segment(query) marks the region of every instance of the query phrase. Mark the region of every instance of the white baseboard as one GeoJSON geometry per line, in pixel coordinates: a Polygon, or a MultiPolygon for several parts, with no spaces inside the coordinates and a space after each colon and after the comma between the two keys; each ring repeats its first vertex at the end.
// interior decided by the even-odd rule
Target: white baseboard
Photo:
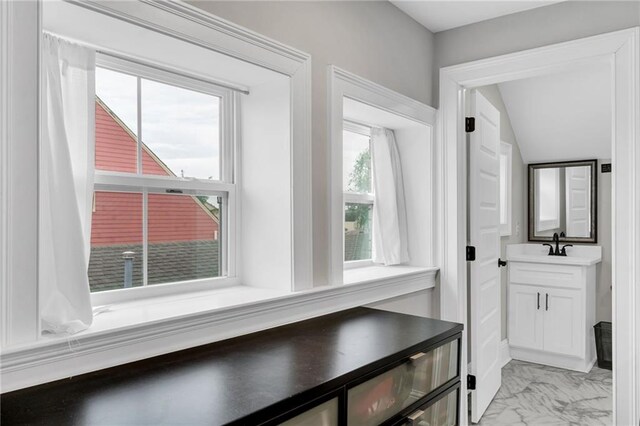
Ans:
{"type": "Polygon", "coordinates": [[[511,351],[513,359],[565,369],[577,371],[586,373],[590,371],[596,361],[595,353],[591,359],[587,359],[570,356],[556,354],[543,351],[513,347],[511,351]]]}
{"type": "Polygon", "coordinates": [[[509,342],[508,344],[508,339],[505,339],[501,341],[500,346],[500,355],[501,367],[503,367],[512,360],[510,353],[509,342]]]}

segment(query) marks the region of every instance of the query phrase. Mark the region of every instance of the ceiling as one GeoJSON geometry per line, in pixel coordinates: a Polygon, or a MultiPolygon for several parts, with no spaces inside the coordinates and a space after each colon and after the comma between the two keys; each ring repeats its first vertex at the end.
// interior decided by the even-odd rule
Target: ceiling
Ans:
{"type": "Polygon", "coordinates": [[[525,0],[521,1],[511,0],[495,1],[473,0],[459,1],[455,0],[443,1],[421,0],[390,0],[390,2],[434,33],[474,23],[555,3],[562,0],[541,0],[531,1],[525,0]]]}
{"type": "Polygon", "coordinates": [[[525,164],[539,162],[590,159],[611,159],[612,123],[612,93],[610,64],[606,59],[587,63],[566,72],[497,84],[507,111],[525,164]]]}

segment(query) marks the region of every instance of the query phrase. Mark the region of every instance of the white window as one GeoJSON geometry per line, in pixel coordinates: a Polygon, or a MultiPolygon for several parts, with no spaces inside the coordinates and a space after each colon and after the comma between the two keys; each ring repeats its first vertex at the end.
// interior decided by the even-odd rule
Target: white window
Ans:
{"type": "Polygon", "coordinates": [[[512,203],[512,145],[501,141],[500,146],[500,232],[501,236],[511,236],[512,203]]]}
{"type": "Polygon", "coordinates": [[[537,218],[536,231],[547,231],[559,228],[560,224],[560,179],[559,168],[539,168],[535,170],[535,178],[537,182],[537,200],[539,200],[536,210],[537,218]]]}
{"type": "Polygon", "coordinates": [[[371,263],[372,255],[372,234],[373,210],[375,199],[372,180],[373,174],[371,156],[371,131],[369,127],[345,120],[343,130],[343,173],[344,227],[344,259],[346,267],[371,263]]]}
{"type": "Polygon", "coordinates": [[[229,243],[235,238],[228,225],[231,212],[235,212],[236,187],[234,181],[234,133],[227,124],[232,113],[233,92],[212,83],[102,55],[98,57],[96,72],[95,184],[89,279],[92,292],[165,284],[214,283],[233,273],[233,259],[229,255],[229,243]]]}
{"type": "Polygon", "coordinates": [[[435,271],[434,260],[435,231],[434,224],[434,176],[436,165],[432,149],[435,114],[434,109],[348,72],[332,66],[329,73],[331,82],[329,120],[332,172],[331,176],[330,231],[330,280],[333,285],[350,284],[373,280],[384,280],[404,274],[430,274],[435,271]],[[384,176],[377,182],[375,176],[384,176]],[[388,220],[382,218],[388,213],[388,220]]]}

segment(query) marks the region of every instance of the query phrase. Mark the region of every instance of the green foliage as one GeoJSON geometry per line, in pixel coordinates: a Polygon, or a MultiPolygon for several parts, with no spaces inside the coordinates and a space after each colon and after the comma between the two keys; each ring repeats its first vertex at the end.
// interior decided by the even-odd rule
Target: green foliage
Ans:
{"type": "MultiPolygon", "coordinates": [[[[370,149],[360,153],[356,160],[354,167],[349,177],[348,187],[348,191],[362,193],[367,193],[371,192],[371,160],[370,149]]],[[[347,204],[345,212],[345,222],[355,222],[356,229],[363,231],[370,226],[369,222],[370,218],[370,212],[371,206],[368,204],[347,204]]]]}
{"type": "Polygon", "coordinates": [[[195,197],[203,204],[205,208],[211,212],[215,217],[219,219],[219,208],[209,203],[208,198],[209,200],[209,196],[199,195],[195,197]]]}
{"type": "Polygon", "coordinates": [[[360,153],[357,158],[352,171],[349,177],[348,190],[352,192],[365,193],[369,193],[371,190],[371,159],[370,150],[367,150],[360,153]]]}

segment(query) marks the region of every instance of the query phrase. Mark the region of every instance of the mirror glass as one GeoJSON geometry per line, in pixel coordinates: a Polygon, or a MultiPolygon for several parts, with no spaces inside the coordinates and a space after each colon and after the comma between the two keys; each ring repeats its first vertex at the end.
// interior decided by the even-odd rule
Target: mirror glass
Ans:
{"type": "Polygon", "coordinates": [[[529,241],[550,241],[556,232],[562,241],[585,242],[596,242],[596,160],[587,161],[534,164],[529,164],[529,241]]]}

